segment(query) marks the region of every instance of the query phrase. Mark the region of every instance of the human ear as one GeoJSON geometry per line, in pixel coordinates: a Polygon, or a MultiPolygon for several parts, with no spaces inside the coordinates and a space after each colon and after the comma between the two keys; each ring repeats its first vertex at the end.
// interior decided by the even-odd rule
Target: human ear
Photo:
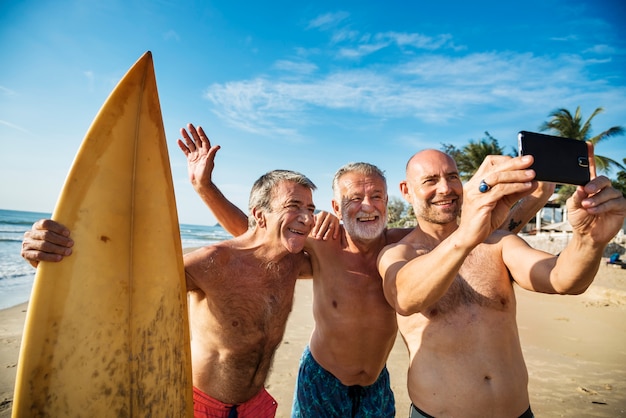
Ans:
{"type": "Polygon", "coordinates": [[[331,205],[334,213],[336,217],[340,220],[342,219],[341,212],[341,206],[334,198],[331,202],[331,205]]]}
{"type": "Polygon", "coordinates": [[[406,198],[408,194],[409,196],[409,189],[408,184],[406,180],[402,180],[399,185],[400,190],[402,195],[406,198]]]}
{"type": "Polygon", "coordinates": [[[264,228],[266,223],[265,220],[264,212],[261,210],[256,209],[258,208],[252,208],[252,213],[258,227],[263,228],[264,228]]]}

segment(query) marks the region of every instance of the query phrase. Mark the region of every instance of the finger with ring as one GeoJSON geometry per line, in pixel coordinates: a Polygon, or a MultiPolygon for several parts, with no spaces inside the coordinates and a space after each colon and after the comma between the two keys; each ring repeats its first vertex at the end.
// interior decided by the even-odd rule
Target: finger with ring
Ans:
{"type": "Polygon", "coordinates": [[[485,193],[490,190],[492,186],[491,186],[488,184],[483,180],[481,180],[481,181],[478,188],[481,193],[485,193]]]}

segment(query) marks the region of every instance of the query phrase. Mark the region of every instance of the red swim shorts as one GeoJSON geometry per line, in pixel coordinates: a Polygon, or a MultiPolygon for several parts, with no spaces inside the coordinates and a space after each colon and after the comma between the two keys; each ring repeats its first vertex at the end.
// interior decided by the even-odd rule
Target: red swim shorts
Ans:
{"type": "Polygon", "coordinates": [[[193,390],[194,412],[194,418],[227,418],[231,417],[246,418],[275,418],[277,407],[277,401],[264,389],[245,403],[237,405],[227,404],[221,402],[211,397],[194,387],[193,390]]]}

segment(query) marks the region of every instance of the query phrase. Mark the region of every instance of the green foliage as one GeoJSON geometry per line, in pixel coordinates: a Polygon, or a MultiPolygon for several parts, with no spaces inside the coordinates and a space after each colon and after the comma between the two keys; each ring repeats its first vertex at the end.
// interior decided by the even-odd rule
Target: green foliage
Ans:
{"type": "Polygon", "coordinates": [[[401,228],[412,227],[418,224],[412,207],[402,199],[397,197],[390,197],[388,205],[388,217],[387,228],[401,228]]]}
{"type": "MultiPolygon", "coordinates": [[[[608,129],[595,136],[591,137],[591,120],[604,109],[599,106],[583,124],[579,106],[573,116],[567,109],[561,108],[549,113],[551,119],[540,126],[540,131],[552,131],[552,134],[590,142],[594,145],[611,137],[624,135],[626,131],[622,126],[615,126],[608,129]]],[[[461,178],[465,181],[470,179],[488,155],[504,155],[515,156],[516,152],[505,154],[503,148],[499,146],[498,140],[485,131],[485,137],[478,141],[470,140],[468,144],[460,148],[450,144],[442,143],[440,150],[453,157],[457,164],[461,178]]],[[[401,199],[391,197],[388,208],[389,215],[387,227],[414,227],[417,223],[412,207],[401,199]]],[[[626,158],[622,159],[623,165],[609,158],[595,154],[595,161],[598,172],[606,172],[611,168],[622,169],[617,174],[617,179],[612,180],[613,186],[620,191],[626,198],[626,158]]],[[[577,186],[565,185],[557,185],[556,192],[558,196],[555,203],[563,204],[574,192],[577,186]]]]}
{"type": "Polygon", "coordinates": [[[405,207],[404,202],[401,198],[395,197],[391,197],[388,202],[387,209],[388,216],[387,223],[390,224],[395,224],[400,221],[405,211],[405,207]]]}
{"type": "Polygon", "coordinates": [[[489,132],[485,132],[485,137],[478,141],[470,140],[469,144],[460,149],[451,144],[442,144],[441,150],[453,157],[457,164],[461,179],[465,181],[470,179],[488,155],[504,155],[504,149],[499,146],[498,140],[489,134],[489,132]]]}
{"type": "Polygon", "coordinates": [[[573,194],[576,189],[576,186],[572,185],[558,185],[555,191],[557,194],[557,198],[556,198],[554,203],[561,204],[559,205],[564,205],[569,197],[573,194]]]}
{"type": "MultiPolygon", "coordinates": [[[[618,190],[626,197],[626,170],[622,170],[617,173],[617,178],[614,180],[612,180],[612,185],[618,190]]],[[[623,161],[624,165],[626,165],[626,158],[625,158],[621,161],[623,161]]]]}

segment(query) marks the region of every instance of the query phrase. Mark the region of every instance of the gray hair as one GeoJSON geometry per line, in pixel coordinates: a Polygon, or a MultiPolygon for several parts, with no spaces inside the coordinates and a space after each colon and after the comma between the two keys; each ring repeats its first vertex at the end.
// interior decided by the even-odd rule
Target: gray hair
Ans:
{"type": "Polygon", "coordinates": [[[273,170],[263,175],[255,181],[250,193],[249,204],[249,208],[248,225],[250,229],[257,225],[253,213],[253,209],[262,209],[271,212],[271,203],[273,196],[273,192],[277,185],[284,181],[290,181],[308,188],[312,191],[316,190],[316,186],[309,178],[298,172],[287,170],[273,170]]]}
{"type": "Polygon", "coordinates": [[[346,174],[350,173],[355,172],[362,175],[369,176],[374,175],[379,177],[386,183],[386,178],[383,171],[376,166],[372,164],[363,162],[353,162],[345,165],[338,169],[334,177],[332,185],[334,199],[339,202],[341,201],[341,198],[339,190],[339,182],[340,178],[346,174]]]}

